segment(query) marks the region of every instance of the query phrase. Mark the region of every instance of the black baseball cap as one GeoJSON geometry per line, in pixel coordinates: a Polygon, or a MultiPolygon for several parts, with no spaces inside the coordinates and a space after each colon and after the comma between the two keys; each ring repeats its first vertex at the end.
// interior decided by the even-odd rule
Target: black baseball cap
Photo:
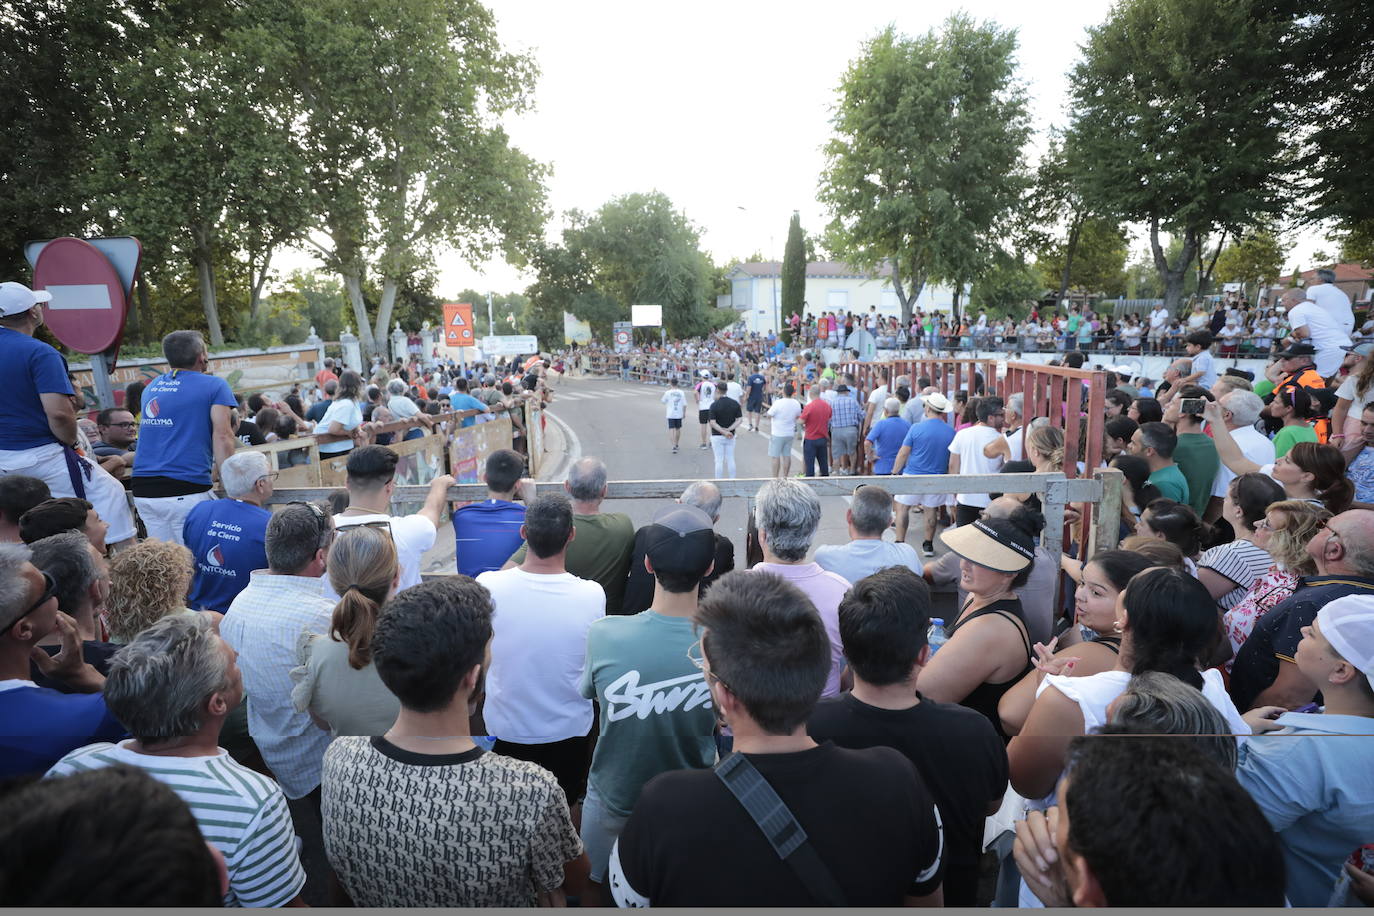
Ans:
{"type": "Polygon", "coordinates": [[[715,538],[711,518],[700,509],[689,505],[674,504],[661,509],[645,529],[645,554],[656,571],[684,575],[704,576],[715,557],[715,538]]]}
{"type": "Polygon", "coordinates": [[[1278,353],[1277,358],[1284,359],[1302,357],[1315,357],[1317,350],[1311,343],[1297,342],[1285,350],[1278,353]]]}

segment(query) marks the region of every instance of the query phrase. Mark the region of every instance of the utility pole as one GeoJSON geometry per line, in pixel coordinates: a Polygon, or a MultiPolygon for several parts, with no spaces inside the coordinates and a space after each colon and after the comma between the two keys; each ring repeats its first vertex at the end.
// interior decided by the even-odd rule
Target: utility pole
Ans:
{"type": "Polygon", "coordinates": [[[493,337],[495,333],[493,318],[493,294],[490,290],[487,295],[488,315],[488,334],[493,337]]]}

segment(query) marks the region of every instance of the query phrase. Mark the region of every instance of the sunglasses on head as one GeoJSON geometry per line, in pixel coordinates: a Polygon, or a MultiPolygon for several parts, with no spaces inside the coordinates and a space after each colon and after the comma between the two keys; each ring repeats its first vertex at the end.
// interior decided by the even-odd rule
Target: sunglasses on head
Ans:
{"type": "Polygon", "coordinates": [[[39,598],[27,609],[2,630],[0,630],[0,635],[7,633],[21,620],[39,609],[55,596],[57,585],[54,579],[48,572],[40,570],[44,583],[44,588],[39,598]]]}

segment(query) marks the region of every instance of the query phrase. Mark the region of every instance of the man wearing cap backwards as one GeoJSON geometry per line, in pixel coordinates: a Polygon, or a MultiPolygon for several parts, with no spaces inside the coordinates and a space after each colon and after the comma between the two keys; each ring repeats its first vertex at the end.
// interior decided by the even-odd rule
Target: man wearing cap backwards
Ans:
{"type": "Polygon", "coordinates": [[[1326,707],[1320,712],[1285,712],[1280,706],[1255,709],[1245,717],[1257,735],[1241,746],[1236,774],[1278,834],[1286,861],[1288,902],[1297,907],[1329,906],[1333,888],[1349,853],[1374,838],[1369,829],[1374,822],[1374,666],[1374,596],[1354,595],[1336,599],[1320,609],[1311,625],[1303,627],[1294,662],[1306,679],[1320,688],[1326,707]]]}
{"type": "MultiPolygon", "coordinates": [[[[942,474],[947,472],[949,460],[948,449],[956,433],[944,417],[950,406],[947,399],[937,391],[921,396],[924,418],[911,426],[894,461],[894,471],[900,469],[901,475],[942,474]]],[[[910,506],[923,506],[925,520],[925,534],[922,551],[926,557],[934,555],[933,539],[936,532],[939,507],[944,504],[946,497],[942,494],[900,494],[896,496],[897,510],[895,532],[897,541],[904,543],[909,523],[910,506]]]]}
{"type": "Polygon", "coordinates": [[[591,881],[602,885],[610,852],[645,783],[660,773],[673,770],[709,768],[715,761],[715,717],[704,675],[687,656],[698,637],[691,622],[698,608],[698,585],[712,570],[717,547],[711,516],[691,505],[672,505],[660,509],[644,530],[643,566],[655,579],[651,608],[630,616],[604,618],[593,623],[587,634],[587,658],[580,686],[582,695],[600,705],[600,732],[593,756],[580,829],[591,863],[591,881]]]}
{"type": "Polygon", "coordinates": [[[1324,378],[1329,378],[1338,371],[1343,355],[1342,348],[1350,346],[1352,342],[1345,328],[1322,307],[1313,302],[1306,301],[1304,291],[1294,288],[1285,291],[1280,298],[1280,306],[1288,312],[1288,322],[1291,329],[1289,344],[1296,344],[1302,342],[1310,343],[1315,349],[1317,371],[1324,378]]]}
{"type": "Polygon", "coordinates": [[[51,293],[31,290],[18,282],[0,283],[0,390],[6,395],[0,399],[0,476],[20,474],[44,480],[54,497],[80,497],[89,500],[110,528],[106,541],[112,545],[132,538],[136,532],[123,485],[98,464],[77,454],[77,422],[66,361],[58,351],[33,336],[43,319],[43,305],[51,300],[51,293]]]}

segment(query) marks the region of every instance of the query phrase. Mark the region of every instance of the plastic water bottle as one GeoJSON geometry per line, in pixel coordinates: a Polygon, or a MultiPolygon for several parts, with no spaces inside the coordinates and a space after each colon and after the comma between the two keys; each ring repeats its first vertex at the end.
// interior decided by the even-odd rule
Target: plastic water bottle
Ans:
{"type": "Polygon", "coordinates": [[[932,618],[928,632],[928,644],[930,648],[930,657],[933,658],[941,646],[942,646],[949,640],[945,630],[945,623],[943,618],[932,618]]]}

